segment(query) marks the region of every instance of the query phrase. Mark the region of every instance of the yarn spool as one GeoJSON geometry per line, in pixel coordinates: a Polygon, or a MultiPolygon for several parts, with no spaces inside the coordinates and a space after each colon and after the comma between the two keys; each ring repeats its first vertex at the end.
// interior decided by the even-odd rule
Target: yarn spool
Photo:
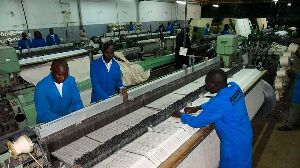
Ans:
{"type": "Polygon", "coordinates": [[[276,81],[275,84],[275,90],[280,90],[284,89],[283,86],[283,82],[281,81],[276,81]]]}
{"type": "Polygon", "coordinates": [[[281,67],[288,67],[289,65],[289,57],[282,57],[284,56],[280,57],[280,63],[281,67]]]}
{"type": "Polygon", "coordinates": [[[286,71],[284,70],[280,70],[278,71],[277,72],[277,77],[281,78],[286,77],[286,71]]]}
{"type": "Polygon", "coordinates": [[[17,159],[19,154],[24,153],[29,153],[33,151],[33,144],[31,140],[25,135],[24,135],[20,137],[13,143],[9,141],[8,140],[7,145],[9,149],[11,151],[11,155],[15,158],[13,159],[17,159]]]}
{"type": "Polygon", "coordinates": [[[288,57],[290,58],[292,55],[292,53],[290,52],[283,52],[283,57],[287,56],[288,57]]]}

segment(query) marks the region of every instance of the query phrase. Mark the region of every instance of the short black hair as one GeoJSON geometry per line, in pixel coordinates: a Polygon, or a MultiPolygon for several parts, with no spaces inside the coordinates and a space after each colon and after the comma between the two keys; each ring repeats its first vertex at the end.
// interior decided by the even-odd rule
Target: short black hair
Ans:
{"type": "Polygon", "coordinates": [[[209,79],[213,81],[214,82],[220,83],[227,84],[227,75],[225,71],[221,69],[214,69],[210,71],[209,71],[206,76],[206,79],[209,79]]]}
{"type": "Polygon", "coordinates": [[[109,48],[111,48],[109,47],[113,48],[111,43],[107,42],[103,44],[102,48],[102,52],[103,52],[109,48]]]}
{"type": "Polygon", "coordinates": [[[53,60],[51,66],[52,70],[53,69],[56,67],[61,67],[65,68],[66,67],[69,71],[69,68],[67,62],[63,59],[55,59],[57,60],[53,60]]]}

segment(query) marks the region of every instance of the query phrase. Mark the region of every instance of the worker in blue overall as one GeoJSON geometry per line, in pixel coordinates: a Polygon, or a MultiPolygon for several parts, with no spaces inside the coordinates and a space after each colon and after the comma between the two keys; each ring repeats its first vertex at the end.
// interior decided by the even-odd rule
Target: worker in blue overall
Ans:
{"type": "Polygon", "coordinates": [[[34,37],[36,37],[32,40],[32,44],[34,48],[40,47],[44,47],[46,44],[44,38],[42,38],[42,36],[40,32],[39,31],[35,31],[34,33],[34,37]]]}
{"type": "Polygon", "coordinates": [[[46,45],[48,46],[55,45],[59,45],[60,43],[60,41],[57,34],[55,34],[53,28],[49,28],[49,33],[46,37],[46,45]]]}
{"type": "Polygon", "coordinates": [[[21,49],[27,49],[32,48],[32,44],[30,40],[28,39],[27,38],[27,34],[24,32],[22,32],[22,40],[21,38],[18,42],[18,48],[21,49]]]}
{"type": "Polygon", "coordinates": [[[205,29],[205,35],[210,35],[209,24],[207,22],[205,29]]]}
{"type": "Polygon", "coordinates": [[[225,24],[224,27],[223,31],[222,29],[221,35],[230,35],[229,26],[228,24],[225,24]]]}
{"type": "Polygon", "coordinates": [[[122,82],[121,77],[121,73],[120,66],[113,58],[114,54],[114,50],[110,43],[105,43],[102,48],[102,51],[103,55],[98,59],[93,61],[90,66],[90,75],[92,86],[92,90],[91,103],[101,100],[104,100],[115,94],[119,91],[123,96],[123,101],[127,101],[128,99],[127,91],[122,82]]]}
{"type": "Polygon", "coordinates": [[[227,83],[227,75],[223,70],[219,69],[220,70],[211,70],[206,76],[205,82],[207,90],[212,94],[217,93],[215,97],[210,99],[208,102],[196,107],[186,107],[184,110],[184,114],[178,111],[174,112],[173,116],[180,118],[182,122],[196,128],[200,128],[212,123],[214,123],[215,128],[221,142],[221,146],[219,168],[251,168],[252,164],[252,149],[253,133],[245,103],[245,100],[243,92],[237,84],[233,82],[227,83]],[[198,116],[194,116],[188,114],[193,113],[203,109],[203,110],[198,116]]]}
{"type": "Polygon", "coordinates": [[[285,125],[282,126],[277,128],[278,131],[290,131],[294,128],[292,127],[299,127],[299,124],[296,124],[298,117],[299,119],[300,109],[300,70],[297,75],[297,73],[292,71],[291,73],[295,75],[296,76],[296,80],[294,84],[294,87],[291,100],[289,107],[289,116],[288,120],[285,125]]]}
{"type": "Polygon", "coordinates": [[[68,75],[69,70],[68,65],[66,61],[62,59],[57,59],[52,62],[50,69],[51,73],[40,81],[35,88],[34,98],[37,114],[36,123],[48,122],[52,121],[68,114],[75,111],[82,109],[83,105],[74,77],[68,75]]]}
{"type": "Polygon", "coordinates": [[[134,29],[133,24],[132,26],[132,22],[131,21],[128,27],[128,30],[131,31],[135,30],[134,29]]]}

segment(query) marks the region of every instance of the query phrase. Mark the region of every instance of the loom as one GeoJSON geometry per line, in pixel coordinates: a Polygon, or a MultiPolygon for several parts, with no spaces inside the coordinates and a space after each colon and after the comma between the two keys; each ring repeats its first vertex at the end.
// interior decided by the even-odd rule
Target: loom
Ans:
{"type": "MultiPolygon", "coordinates": [[[[195,155],[199,155],[202,160],[211,160],[201,163],[208,166],[211,165],[218,166],[219,142],[212,124],[200,129],[195,129],[181,123],[179,119],[176,119],[170,116],[176,110],[181,110],[188,104],[197,105],[207,101],[212,95],[206,93],[204,85],[205,81],[205,74],[212,69],[219,68],[220,63],[217,57],[195,65],[185,70],[181,70],[149,82],[132,88],[128,92],[130,101],[123,103],[121,95],[117,95],[107,100],[99,102],[83,109],[51,122],[34,127],[35,132],[38,140],[38,144],[43,147],[44,156],[50,156],[48,162],[55,167],[63,166],[70,167],[103,167],[107,166],[116,167],[182,167],[195,155]]],[[[261,80],[265,73],[254,69],[241,69],[239,66],[232,69],[225,69],[229,77],[228,81],[235,81],[240,85],[246,96],[246,103],[250,119],[252,119],[255,114],[264,102],[264,84],[261,80]]],[[[45,161],[43,163],[49,163],[45,161]]]]}

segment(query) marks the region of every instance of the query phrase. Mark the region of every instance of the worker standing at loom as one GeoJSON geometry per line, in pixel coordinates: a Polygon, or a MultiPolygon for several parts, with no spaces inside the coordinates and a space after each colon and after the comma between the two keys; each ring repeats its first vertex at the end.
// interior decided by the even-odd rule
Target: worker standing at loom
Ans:
{"type": "Polygon", "coordinates": [[[90,75],[92,86],[92,90],[91,103],[96,102],[100,100],[104,100],[115,94],[116,94],[118,90],[123,96],[123,101],[127,101],[128,100],[128,96],[127,91],[122,82],[121,78],[121,74],[120,65],[113,59],[114,55],[114,50],[110,43],[105,43],[102,48],[102,52],[103,54],[99,59],[95,60],[91,63],[90,70],[90,75]]]}
{"type": "Polygon", "coordinates": [[[46,37],[46,45],[48,46],[55,45],[59,45],[60,43],[60,41],[57,34],[55,34],[53,28],[49,28],[49,33],[46,37]]]}
{"type": "Polygon", "coordinates": [[[18,48],[21,49],[27,49],[32,48],[32,44],[30,40],[28,39],[27,38],[27,34],[24,32],[22,32],[22,40],[21,38],[18,42],[18,48]]]}
{"type": "Polygon", "coordinates": [[[83,105],[74,77],[68,75],[69,68],[67,62],[62,59],[57,59],[52,62],[50,69],[51,73],[43,79],[36,85],[35,90],[34,97],[35,105],[37,112],[37,116],[36,123],[48,122],[52,121],[68,114],[75,111],[82,109],[83,105]]]}
{"type": "Polygon", "coordinates": [[[253,133],[247,110],[246,108],[244,95],[241,89],[236,83],[232,82],[227,83],[227,75],[223,70],[219,69],[220,70],[211,70],[206,76],[205,80],[207,91],[213,94],[216,93],[218,94],[208,102],[196,107],[186,107],[184,110],[186,114],[183,114],[177,110],[173,115],[174,117],[181,118],[182,122],[196,128],[200,128],[212,123],[214,123],[216,131],[221,141],[221,146],[219,168],[251,168],[252,164],[252,149],[253,133]],[[198,116],[187,115],[203,109],[203,110],[198,116]]]}

